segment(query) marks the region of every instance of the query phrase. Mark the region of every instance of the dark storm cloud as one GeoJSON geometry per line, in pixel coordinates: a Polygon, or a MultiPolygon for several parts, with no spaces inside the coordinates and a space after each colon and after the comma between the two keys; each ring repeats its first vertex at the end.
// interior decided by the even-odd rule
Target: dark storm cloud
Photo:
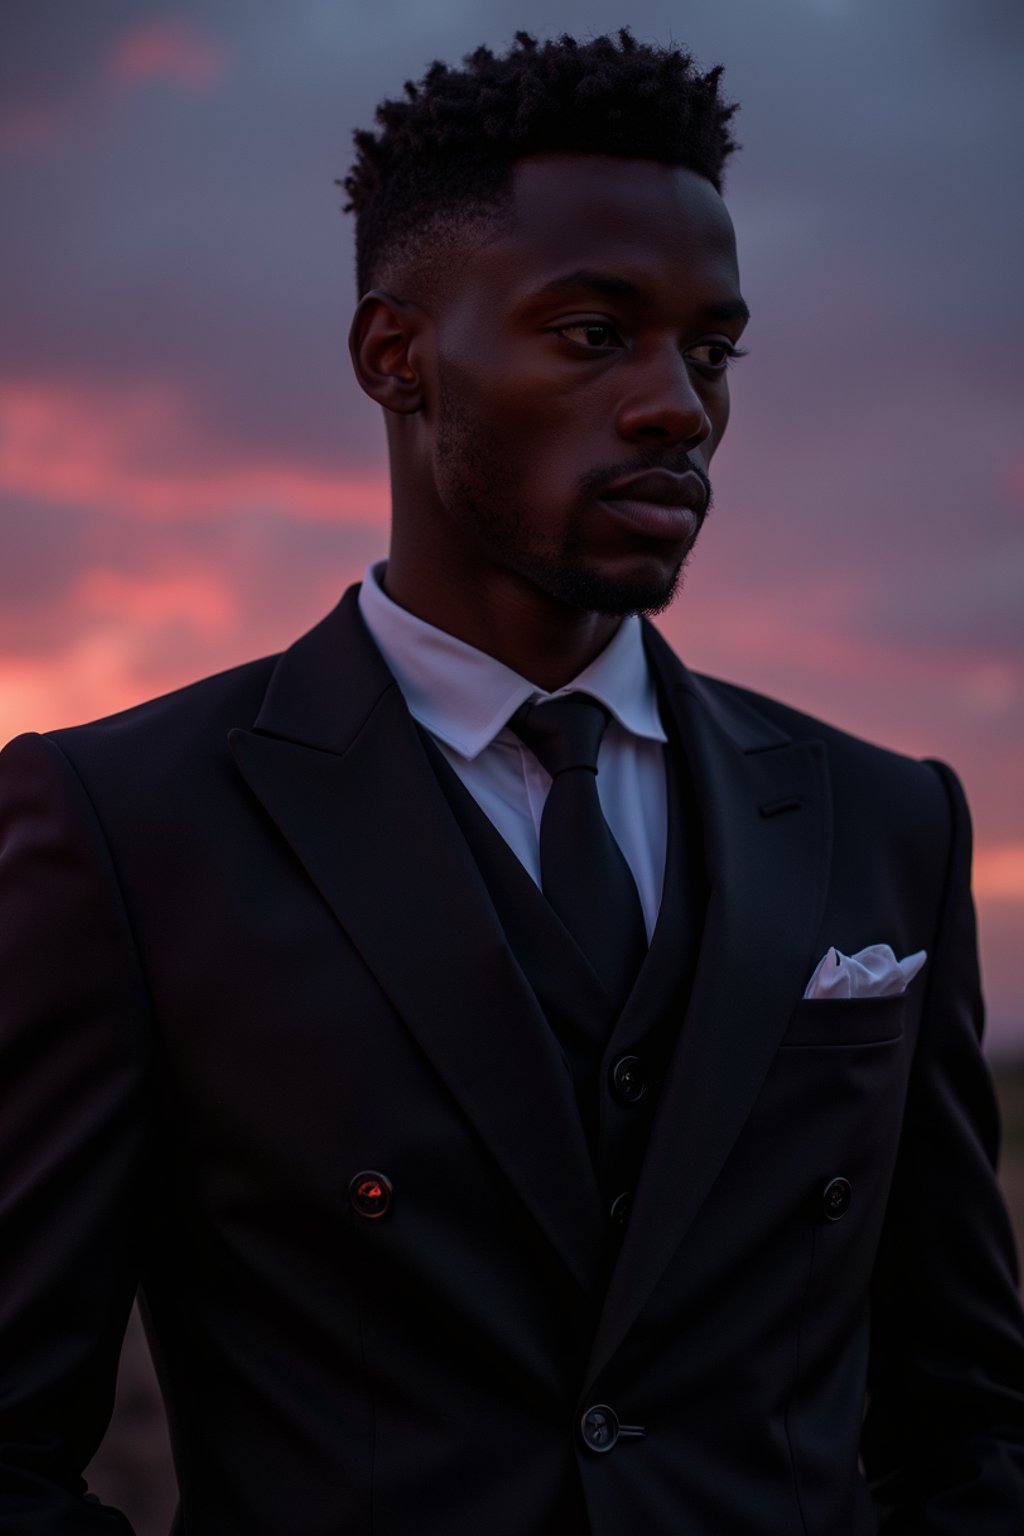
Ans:
{"type": "MultiPolygon", "coordinates": [[[[381,435],[366,431],[373,416],[350,379],[343,343],[352,296],[351,235],[333,181],[349,164],[351,129],[371,121],[374,103],[437,55],[454,58],[480,40],[504,46],[517,26],[594,31],[620,24],[621,4],[492,6],[484,15],[469,3],[256,7],[234,0],[166,6],[101,0],[72,14],[53,0],[17,0],[4,15],[6,74],[13,101],[54,109],[62,124],[57,141],[4,159],[5,204],[22,210],[1,257],[5,290],[24,296],[0,327],[7,368],[125,379],[156,374],[179,380],[198,401],[208,436],[240,452],[251,442],[322,465],[380,463],[381,435]],[[160,80],[118,88],[106,69],[113,49],[131,29],[170,16],[217,41],[226,57],[224,76],[206,91],[160,80]]],[[[1022,216],[1007,208],[1005,162],[1019,131],[1020,10],[992,2],[966,8],[943,0],[908,0],[898,7],[809,0],[736,0],[726,7],[708,0],[685,9],[654,3],[631,8],[639,35],[683,38],[705,60],[726,59],[729,87],[743,102],[739,136],[746,142],[729,182],[753,290],[772,297],[763,332],[785,372],[794,372],[801,343],[818,351],[859,341],[855,370],[864,375],[875,361],[862,344],[873,325],[879,360],[936,334],[977,347],[987,329],[993,368],[1002,369],[999,316],[1016,297],[1022,216]]]]}
{"type": "Polygon", "coordinates": [[[15,108],[46,105],[62,111],[87,91],[101,65],[107,47],[121,25],[129,25],[137,9],[127,0],[94,0],[85,26],[81,14],[72,16],[67,7],[30,0],[5,0],[0,27],[0,118],[15,108]]]}
{"type": "Polygon", "coordinates": [[[163,7],[99,5],[62,32],[62,52],[51,61],[48,51],[57,6],[19,7],[14,54],[26,57],[20,108],[36,102],[59,114],[60,128],[54,140],[9,151],[0,161],[5,204],[20,209],[0,257],[4,289],[24,297],[0,319],[0,369],[28,378],[175,379],[190,391],[210,438],[244,453],[255,440],[266,450],[327,465],[380,455],[378,434],[366,452],[368,410],[349,397],[345,339],[351,302],[350,241],[334,186],[343,121],[337,72],[329,99],[302,82],[298,55],[289,70],[289,15],[278,12],[279,37],[231,6],[191,7],[195,26],[220,41],[228,58],[223,77],[207,90],[159,79],[117,86],[105,64],[125,32],[167,14],[163,7]],[[67,33],[77,36],[77,59],[68,46],[67,33]]]}

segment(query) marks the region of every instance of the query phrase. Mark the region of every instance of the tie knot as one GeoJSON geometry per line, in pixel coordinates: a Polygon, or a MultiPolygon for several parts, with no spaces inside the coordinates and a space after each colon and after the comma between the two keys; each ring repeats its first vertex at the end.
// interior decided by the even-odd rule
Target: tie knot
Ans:
{"type": "Polygon", "coordinates": [[[509,722],[509,727],[531,750],[552,778],[570,769],[581,768],[596,773],[599,746],[609,719],[608,711],[595,700],[581,693],[574,693],[538,703],[521,705],[509,722]]]}

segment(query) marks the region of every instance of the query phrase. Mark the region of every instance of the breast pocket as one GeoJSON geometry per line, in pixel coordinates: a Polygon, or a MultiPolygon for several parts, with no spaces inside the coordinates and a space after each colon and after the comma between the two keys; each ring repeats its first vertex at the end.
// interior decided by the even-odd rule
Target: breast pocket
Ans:
{"type": "Polygon", "coordinates": [[[903,1035],[908,1002],[908,992],[894,996],[873,998],[800,1000],[779,1046],[783,1049],[864,1046],[898,1041],[903,1035]]]}

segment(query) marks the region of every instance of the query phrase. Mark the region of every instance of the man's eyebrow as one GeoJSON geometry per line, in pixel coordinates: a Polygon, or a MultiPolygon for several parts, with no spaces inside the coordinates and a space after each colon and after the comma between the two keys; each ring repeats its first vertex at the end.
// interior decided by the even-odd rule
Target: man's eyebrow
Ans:
{"type": "Polygon", "coordinates": [[[565,290],[585,289],[609,297],[623,297],[646,300],[651,297],[647,291],[630,280],[617,275],[590,269],[582,268],[555,278],[542,286],[537,292],[542,295],[557,294],[565,290]]]}
{"type": "MultiPolygon", "coordinates": [[[[641,302],[651,302],[652,296],[648,290],[630,280],[615,274],[592,269],[582,268],[553,279],[538,289],[538,295],[558,295],[563,292],[585,290],[604,297],[632,299],[641,302]]],[[[750,319],[750,310],[742,298],[710,303],[703,307],[703,314],[710,320],[750,319]]]]}
{"type": "Polygon", "coordinates": [[[710,319],[726,320],[735,319],[750,321],[750,309],[742,297],[735,300],[713,303],[704,307],[703,313],[710,319]]]}

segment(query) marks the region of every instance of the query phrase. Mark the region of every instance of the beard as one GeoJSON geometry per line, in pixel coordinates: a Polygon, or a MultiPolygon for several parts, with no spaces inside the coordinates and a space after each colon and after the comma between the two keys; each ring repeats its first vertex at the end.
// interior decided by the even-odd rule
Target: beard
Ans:
{"type": "Polygon", "coordinates": [[[513,446],[472,418],[463,401],[448,388],[443,374],[440,381],[439,417],[435,453],[435,472],[438,491],[448,515],[494,561],[514,572],[560,604],[579,611],[618,617],[658,614],[668,607],[681,587],[682,578],[711,501],[711,485],[705,473],[680,450],[642,449],[630,462],[595,470],[582,479],[572,508],[558,537],[546,540],[524,512],[524,498],[516,491],[518,459],[513,446]],[[637,580],[610,574],[586,554],[586,532],[601,490],[622,477],[658,467],[677,473],[692,471],[703,481],[707,500],[697,531],[669,573],[637,580]]]}

